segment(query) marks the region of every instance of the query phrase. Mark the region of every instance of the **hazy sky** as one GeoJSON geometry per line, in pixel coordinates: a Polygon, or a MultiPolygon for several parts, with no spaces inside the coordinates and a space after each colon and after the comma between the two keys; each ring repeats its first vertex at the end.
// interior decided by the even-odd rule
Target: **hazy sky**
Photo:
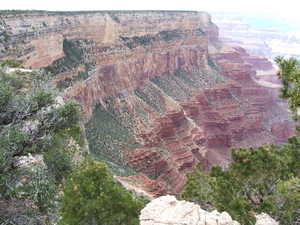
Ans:
{"type": "Polygon", "coordinates": [[[275,0],[252,0],[248,1],[238,0],[167,0],[71,0],[73,1],[67,0],[2,0],[0,4],[0,9],[25,9],[48,10],[53,11],[62,10],[66,11],[81,10],[185,10],[208,11],[238,11],[242,12],[246,11],[261,12],[281,12],[285,14],[298,14],[299,12],[298,8],[295,4],[296,0],[273,1],[275,0]]]}

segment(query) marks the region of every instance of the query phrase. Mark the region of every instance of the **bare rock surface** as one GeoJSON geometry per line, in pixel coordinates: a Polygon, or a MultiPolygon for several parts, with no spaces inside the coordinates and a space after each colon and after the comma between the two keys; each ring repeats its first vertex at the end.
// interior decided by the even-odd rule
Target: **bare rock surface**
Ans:
{"type": "MultiPolygon", "coordinates": [[[[140,225],[179,225],[183,224],[188,225],[239,225],[240,223],[232,219],[230,215],[226,212],[219,213],[219,212],[215,210],[211,212],[206,211],[201,209],[199,205],[190,202],[182,201],[178,201],[175,196],[167,195],[166,196],[162,196],[153,200],[141,211],[140,220],[140,225]]],[[[256,216],[257,221],[255,225],[278,225],[279,223],[274,220],[268,214],[262,213],[256,216]]]]}
{"type": "Polygon", "coordinates": [[[256,215],[256,217],[257,221],[255,225],[279,225],[279,223],[273,219],[267,214],[265,213],[260,213],[262,214],[256,215]]]}
{"type": "Polygon", "coordinates": [[[174,224],[178,225],[182,224],[195,225],[239,225],[239,223],[233,220],[227,212],[220,213],[216,211],[208,212],[202,209],[196,204],[184,201],[177,201],[174,196],[167,195],[158,198],[154,200],[145,207],[141,212],[140,221],[140,225],[161,225],[174,224]]]}

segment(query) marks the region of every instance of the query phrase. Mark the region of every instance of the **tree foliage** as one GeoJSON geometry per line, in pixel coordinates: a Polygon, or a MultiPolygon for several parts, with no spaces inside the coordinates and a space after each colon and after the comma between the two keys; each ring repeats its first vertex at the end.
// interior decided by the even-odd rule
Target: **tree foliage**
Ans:
{"type": "Polygon", "coordinates": [[[187,201],[193,202],[199,205],[203,209],[208,210],[212,210],[214,207],[214,200],[211,194],[212,192],[212,188],[209,183],[210,179],[210,176],[202,170],[202,166],[199,162],[194,168],[193,172],[187,175],[188,180],[187,181],[185,185],[185,189],[181,196],[183,198],[187,201]]]}
{"type": "Polygon", "coordinates": [[[0,63],[0,177],[0,214],[2,214],[0,221],[1,224],[28,224],[45,223],[50,219],[58,189],[58,185],[72,172],[70,155],[68,151],[70,139],[79,140],[80,130],[78,123],[81,117],[81,112],[76,101],[68,101],[64,103],[59,100],[59,94],[52,85],[52,75],[40,70],[34,71],[30,73],[23,73],[18,70],[10,74],[6,73],[6,65],[15,63],[14,59],[4,63],[0,63]],[[44,163],[35,163],[28,165],[21,165],[22,160],[36,157],[44,154],[44,163]],[[54,162],[51,158],[54,158],[58,159],[54,162]]]}
{"type": "Polygon", "coordinates": [[[124,224],[128,225],[133,224],[138,224],[138,218],[140,211],[144,205],[142,199],[134,200],[131,194],[125,190],[122,186],[116,183],[107,169],[105,164],[101,162],[95,162],[89,159],[89,162],[84,165],[82,169],[72,175],[63,189],[63,193],[61,215],[62,217],[61,224],[77,225],[84,224],[104,224],[109,225],[124,224]]]}
{"type": "Polygon", "coordinates": [[[53,84],[52,75],[42,70],[33,71],[29,74],[18,71],[8,74],[6,65],[15,64],[14,60],[0,63],[0,200],[0,224],[55,224],[59,219],[60,208],[62,217],[60,224],[137,224],[140,211],[144,205],[142,199],[134,200],[131,194],[124,189],[121,185],[117,184],[103,162],[94,162],[91,158],[87,158],[80,166],[74,165],[71,158],[76,152],[81,141],[81,130],[78,123],[82,116],[77,102],[70,100],[63,102],[53,84]],[[62,198],[62,207],[60,207],[60,198],[62,198]],[[60,193],[63,187],[63,198],[60,193]]]}
{"type": "Polygon", "coordinates": [[[16,59],[7,59],[3,60],[0,60],[0,63],[8,67],[15,68],[17,68],[21,66],[21,62],[20,64],[16,59]]]}
{"type": "Polygon", "coordinates": [[[300,118],[298,112],[300,105],[300,61],[293,57],[287,58],[287,59],[282,56],[279,56],[274,59],[277,64],[279,68],[279,70],[277,73],[278,77],[283,85],[284,86],[280,89],[280,93],[279,97],[283,99],[286,99],[289,105],[290,110],[293,115],[293,119],[298,122],[300,118]]]}
{"type": "MultiPolygon", "coordinates": [[[[263,212],[267,213],[282,224],[296,224],[300,222],[300,193],[299,189],[300,171],[300,139],[296,136],[288,138],[288,145],[280,146],[274,144],[266,146],[243,148],[232,148],[231,154],[233,162],[229,164],[227,169],[223,170],[221,166],[212,166],[209,174],[201,170],[201,166],[196,166],[191,174],[188,175],[188,179],[182,197],[187,200],[193,200],[205,207],[207,202],[212,203],[220,211],[226,211],[235,219],[244,224],[255,224],[255,218],[254,214],[263,212]]],[[[300,72],[299,61],[294,58],[284,59],[282,56],[275,59],[279,67],[278,76],[281,80],[283,84],[281,91],[280,97],[288,100],[288,104],[295,121],[299,121],[298,111],[300,106],[300,72]]]]}
{"type": "Polygon", "coordinates": [[[226,211],[235,219],[244,224],[255,224],[255,219],[254,214],[257,213],[265,212],[283,224],[293,224],[299,220],[299,196],[299,176],[299,158],[293,158],[295,151],[299,153],[299,149],[295,146],[300,143],[297,137],[293,137],[289,139],[289,144],[282,147],[276,145],[262,146],[255,148],[246,148],[232,149],[232,156],[233,162],[229,164],[229,168],[224,171],[220,165],[212,166],[209,174],[200,170],[198,165],[189,176],[182,197],[187,200],[200,199],[202,201],[209,199],[219,211],[226,211]],[[195,180],[194,177],[206,177],[206,179],[195,180]],[[293,193],[293,198],[287,193],[293,193]],[[293,187],[292,182],[298,183],[293,187]],[[294,148],[294,152],[289,150],[294,148]]]}

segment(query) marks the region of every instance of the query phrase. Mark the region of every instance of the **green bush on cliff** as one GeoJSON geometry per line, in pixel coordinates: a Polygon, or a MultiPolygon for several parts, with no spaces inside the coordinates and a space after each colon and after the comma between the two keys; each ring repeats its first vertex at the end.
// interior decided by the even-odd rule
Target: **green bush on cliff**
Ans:
{"type": "Polygon", "coordinates": [[[183,69],[181,68],[177,68],[179,69],[175,70],[175,76],[181,79],[182,80],[191,87],[194,87],[195,88],[194,82],[191,78],[189,74],[183,69]]]}
{"type": "Polygon", "coordinates": [[[7,59],[3,60],[0,60],[0,61],[4,67],[5,66],[12,68],[17,68],[21,66],[21,63],[18,62],[17,59],[7,59]]]}
{"type": "MultiPolygon", "coordinates": [[[[244,224],[254,224],[255,219],[254,214],[263,212],[267,213],[282,224],[297,224],[300,220],[300,160],[300,139],[295,136],[288,138],[288,144],[281,146],[274,145],[260,146],[256,149],[251,147],[247,148],[232,149],[231,153],[233,161],[225,171],[220,165],[212,166],[209,174],[203,171],[199,165],[195,167],[193,172],[188,175],[188,179],[182,197],[185,199],[195,201],[205,208],[210,209],[213,204],[220,211],[226,211],[235,219],[244,224]]],[[[299,61],[294,58],[284,59],[282,56],[275,59],[279,67],[278,77],[280,78],[283,84],[281,91],[280,97],[287,100],[295,121],[299,121],[299,116],[298,112],[300,105],[299,86],[300,88],[300,67],[299,61]]]]}
{"type": "Polygon", "coordinates": [[[89,77],[88,72],[87,70],[87,72],[79,71],[77,76],[74,76],[70,78],[67,78],[63,80],[58,81],[56,86],[59,90],[63,90],[69,87],[74,85],[75,83],[79,81],[83,81],[87,79],[89,77]]]}
{"type": "Polygon", "coordinates": [[[300,103],[300,94],[299,90],[300,86],[300,61],[293,57],[286,59],[282,56],[279,56],[275,58],[275,61],[279,67],[279,70],[277,74],[283,85],[284,86],[280,89],[280,93],[279,97],[288,101],[289,107],[293,116],[294,121],[299,121],[300,117],[299,113],[300,103]]]}
{"type": "Polygon", "coordinates": [[[144,200],[141,198],[135,200],[132,195],[114,180],[103,162],[95,162],[91,159],[87,159],[87,162],[84,162],[81,170],[73,174],[67,182],[63,190],[62,205],[61,214],[62,218],[59,224],[70,225],[100,224],[115,225],[119,224],[134,225],[138,224],[138,218],[140,211],[144,206],[144,200]]]}
{"type": "Polygon", "coordinates": [[[149,97],[146,93],[144,93],[142,89],[139,88],[134,90],[135,95],[136,95],[148,105],[156,112],[159,112],[159,108],[158,107],[154,101],[150,99],[150,95],[149,97]]]}
{"type": "MultiPolygon", "coordinates": [[[[144,205],[143,199],[134,200],[132,195],[116,182],[108,171],[104,163],[95,162],[88,157],[80,167],[74,165],[72,158],[81,144],[81,130],[78,123],[82,115],[77,102],[70,100],[63,103],[59,101],[59,93],[53,86],[53,75],[40,70],[27,74],[16,72],[12,74],[6,74],[6,68],[2,63],[0,65],[0,123],[0,224],[57,224],[60,217],[60,208],[62,217],[60,224],[137,224],[140,211],[144,205]],[[25,162],[31,160],[31,164],[25,162]]],[[[118,122],[114,120],[112,124],[108,123],[111,133],[121,140],[125,140],[129,143],[127,138],[128,133],[118,122]],[[115,124],[119,124],[119,128],[115,129],[115,124]]]]}
{"type": "Polygon", "coordinates": [[[0,224],[43,224],[53,222],[55,215],[58,187],[67,176],[72,172],[69,153],[70,144],[70,139],[76,140],[80,140],[80,129],[77,123],[81,117],[81,113],[77,102],[71,101],[60,104],[56,99],[59,93],[52,87],[52,75],[48,74],[43,71],[34,71],[29,74],[17,72],[10,74],[6,74],[6,67],[1,63],[0,68],[0,179],[0,224]],[[44,164],[38,160],[44,154],[44,164]],[[31,160],[30,164],[25,163],[31,160]],[[57,158],[54,161],[52,157],[57,158]]]}
{"type": "Polygon", "coordinates": [[[187,200],[193,201],[199,204],[206,209],[211,209],[213,204],[219,212],[226,211],[236,220],[244,224],[254,224],[255,219],[254,214],[263,212],[267,213],[282,224],[292,224],[300,219],[300,215],[299,206],[300,202],[299,177],[299,156],[295,158],[292,156],[299,155],[299,139],[295,137],[289,138],[289,144],[283,147],[273,145],[265,146],[261,146],[256,149],[251,147],[247,148],[232,149],[232,157],[233,161],[225,171],[220,165],[212,166],[209,174],[203,171],[200,166],[195,167],[193,172],[188,175],[188,179],[182,197],[187,200]],[[291,193],[298,197],[292,198],[286,193],[291,193]]]}

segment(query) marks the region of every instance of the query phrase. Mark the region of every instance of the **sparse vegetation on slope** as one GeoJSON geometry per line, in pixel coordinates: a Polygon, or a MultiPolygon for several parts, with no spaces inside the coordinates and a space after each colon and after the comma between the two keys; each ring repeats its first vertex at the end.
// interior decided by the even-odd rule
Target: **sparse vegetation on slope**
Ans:
{"type": "Polygon", "coordinates": [[[127,159],[123,159],[123,148],[134,149],[139,146],[134,145],[130,139],[131,135],[128,129],[121,124],[113,114],[108,111],[100,105],[97,105],[94,110],[94,114],[92,118],[85,124],[86,133],[90,148],[91,155],[97,160],[101,160],[107,162],[109,167],[115,174],[124,175],[128,176],[136,173],[128,167],[121,164],[127,159]]]}
{"type": "Polygon", "coordinates": [[[65,39],[64,38],[63,45],[63,50],[66,55],[65,57],[59,59],[54,61],[51,66],[50,66],[46,68],[45,69],[55,75],[71,70],[75,68],[81,64],[83,64],[84,50],[80,48],[80,41],[72,41],[65,39]]]}

